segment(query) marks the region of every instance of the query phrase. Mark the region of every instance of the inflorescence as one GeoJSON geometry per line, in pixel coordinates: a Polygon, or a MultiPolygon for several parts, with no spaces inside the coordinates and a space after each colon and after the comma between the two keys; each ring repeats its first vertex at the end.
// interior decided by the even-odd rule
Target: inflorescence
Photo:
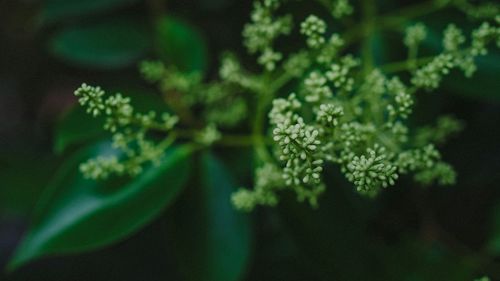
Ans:
{"type": "MultiPolygon", "coordinates": [[[[158,114],[154,112],[136,113],[130,99],[118,94],[107,97],[100,88],[83,85],[75,92],[81,104],[93,116],[105,116],[105,129],[112,133],[114,146],[124,152],[123,157],[97,158],[82,164],[81,169],[88,178],[101,179],[113,174],[138,174],[145,163],[158,161],[167,146],[178,140],[194,141],[205,146],[223,144],[225,131],[239,125],[246,119],[252,124],[251,139],[256,152],[254,189],[241,189],[234,193],[232,201],[237,208],[248,211],[259,205],[275,206],[279,201],[278,191],[289,190],[295,192],[299,201],[305,201],[315,207],[318,203],[318,197],[327,187],[322,178],[328,163],[335,164],[359,193],[374,196],[384,188],[394,185],[401,176],[411,174],[416,181],[424,185],[436,184],[447,185],[455,183],[456,175],[451,165],[443,161],[438,146],[463,128],[463,123],[450,116],[439,117],[435,125],[414,128],[408,127],[408,120],[415,109],[415,102],[418,92],[436,90],[447,74],[454,70],[461,70],[468,78],[476,72],[475,58],[486,55],[490,45],[500,46],[500,17],[476,10],[468,10],[484,20],[469,36],[456,25],[450,23],[443,32],[442,51],[432,57],[418,58],[418,50],[425,40],[428,33],[424,23],[417,23],[408,27],[402,40],[409,50],[404,70],[410,75],[400,77],[384,71],[384,67],[367,65],[366,57],[359,58],[345,51],[356,41],[329,30],[327,21],[316,15],[305,16],[295,28],[294,20],[290,14],[280,15],[285,0],[255,0],[249,23],[243,29],[243,42],[249,53],[256,56],[256,61],[263,69],[261,74],[245,70],[235,55],[227,53],[222,58],[218,81],[206,83],[200,73],[183,73],[158,61],[148,61],[141,64],[141,72],[147,81],[157,84],[173,113],[158,114]],[[295,29],[304,37],[303,48],[293,52],[277,51],[277,39],[291,34],[295,29]],[[150,131],[159,131],[165,135],[164,140],[156,141],[149,136],[150,131]],[[285,85],[294,85],[293,93],[283,91],[285,85]],[[187,134],[177,127],[190,128],[192,134],[187,134]]],[[[333,21],[354,14],[354,7],[346,0],[318,1],[329,10],[333,21]]],[[[441,1],[435,3],[441,8],[452,5],[460,9],[466,6],[464,1],[441,1]]]]}

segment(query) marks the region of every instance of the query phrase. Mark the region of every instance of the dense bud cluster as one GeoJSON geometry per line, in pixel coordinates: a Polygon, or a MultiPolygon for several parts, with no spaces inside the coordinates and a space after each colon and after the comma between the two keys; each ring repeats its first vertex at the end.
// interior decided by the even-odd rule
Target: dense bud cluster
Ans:
{"type": "MultiPolygon", "coordinates": [[[[239,189],[230,199],[237,208],[248,211],[259,205],[275,206],[280,201],[278,192],[288,190],[294,192],[299,200],[316,206],[320,194],[327,188],[323,180],[324,170],[331,166],[336,166],[361,194],[374,196],[384,188],[394,185],[401,176],[410,175],[420,184],[453,184],[457,178],[453,168],[442,159],[437,147],[463,128],[463,123],[450,116],[439,117],[435,125],[414,128],[408,125],[408,119],[414,110],[419,91],[437,89],[447,74],[456,69],[462,70],[468,78],[476,71],[475,58],[487,54],[491,45],[500,46],[500,16],[493,21],[491,16],[468,35],[452,23],[443,32],[442,51],[431,57],[419,57],[418,47],[426,38],[428,32],[422,23],[409,26],[402,41],[408,48],[408,59],[394,63],[400,71],[408,71],[405,75],[397,75],[384,65],[376,66],[368,53],[356,48],[357,32],[365,27],[366,22],[360,24],[353,34],[332,33],[324,20],[315,15],[308,16],[294,27],[291,15],[280,15],[285,0],[255,0],[249,22],[243,29],[243,42],[249,53],[257,55],[256,62],[263,67],[262,73],[252,73],[246,69],[233,54],[224,54],[219,71],[219,80],[207,83],[201,73],[183,73],[160,62],[144,62],[140,68],[146,80],[157,84],[173,113],[158,114],[154,112],[136,113],[130,99],[119,94],[107,97],[100,88],[84,85],[75,92],[87,112],[95,116],[105,116],[105,128],[112,133],[114,146],[122,151],[124,156],[92,159],[80,167],[86,176],[97,179],[104,178],[112,174],[137,174],[145,162],[155,162],[169,145],[182,135],[184,141],[192,141],[203,147],[225,143],[228,131],[246,119],[251,125],[251,134],[245,138],[233,138],[231,144],[252,145],[256,153],[254,189],[239,189]],[[293,32],[306,36],[299,49],[278,51],[276,40],[293,32]],[[147,133],[152,130],[161,131],[167,136],[161,141],[151,140],[147,133]],[[190,128],[189,134],[183,133],[176,127],[190,128]],[[362,53],[361,59],[351,53],[362,53]]],[[[353,13],[353,8],[347,0],[320,1],[335,20],[353,13]]],[[[435,2],[437,10],[452,5],[462,7],[458,0],[440,0],[435,2]]],[[[361,37],[372,36],[362,32],[361,37]]]]}
{"type": "Polygon", "coordinates": [[[300,28],[300,32],[307,37],[307,45],[312,48],[319,48],[325,41],[324,34],[326,31],[326,23],[321,19],[314,15],[310,15],[301,23],[300,28]]]}
{"type": "Polygon", "coordinates": [[[165,112],[159,119],[155,112],[151,111],[145,114],[135,112],[130,99],[119,94],[112,95],[105,98],[105,92],[98,87],[93,87],[83,83],[82,86],[75,91],[75,95],[79,98],[80,105],[87,108],[85,109],[94,116],[105,115],[105,119],[104,128],[113,134],[113,147],[119,149],[124,152],[124,159],[119,160],[116,156],[104,157],[99,157],[89,160],[81,165],[80,169],[86,177],[94,179],[103,179],[113,174],[121,175],[126,173],[132,175],[140,173],[143,165],[149,162],[157,162],[164,153],[165,149],[171,144],[170,140],[157,143],[147,139],[146,134],[149,130],[158,130],[166,132],[170,132],[178,121],[178,117],[165,112]]]}
{"type": "Polygon", "coordinates": [[[404,40],[404,44],[409,47],[413,47],[417,46],[426,38],[427,34],[426,27],[421,23],[417,23],[417,24],[410,26],[406,29],[406,34],[404,40]]]}

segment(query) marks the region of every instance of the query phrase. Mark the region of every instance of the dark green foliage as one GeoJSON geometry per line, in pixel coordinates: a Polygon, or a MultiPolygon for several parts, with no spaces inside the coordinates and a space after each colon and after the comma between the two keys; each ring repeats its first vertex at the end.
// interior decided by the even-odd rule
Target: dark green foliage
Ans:
{"type": "Polygon", "coordinates": [[[117,152],[110,148],[108,144],[99,144],[84,149],[76,153],[60,170],[47,189],[35,212],[29,231],[10,262],[9,268],[14,269],[34,259],[42,256],[75,253],[92,250],[117,241],[136,231],[161,213],[168,204],[172,202],[175,197],[184,186],[189,174],[189,163],[188,159],[192,149],[188,147],[173,148],[167,152],[160,164],[145,170],[143,174],[132,181],[125,181],[116,178],[106,182],[97,182],[83,178],[78,169],[79,162],[95,155],[109,155],[117,152]]]}
{"type": "Polygon", "coordinates": [[[197,168],[198,176],[192,178],[184,196],[175,209],[175,223],[170,224],[173,234],[172,241],[178,257],[178,265],[187,280],[199,280],[216,281],[221,280],[234,281],[242,279],[250,261],[252,249],[252,224],[249,216],[234,209],[228,199],[237,186],[235,180],[221,161],[209,151],[197,156],[197,168]]]}
{"type": "Polygon", "coordinates": [[[104,69],[125,67],[132,64],[148,50],[150,46],[150,40],[143,24],[134,20],[128,19],[111,19],[103,22],[95,23],[91,23],[68,27],[55,34],[49,44],[50,52],[55,56],[63,60],[75,65],[87,67],[92,67],[104,69]]]}

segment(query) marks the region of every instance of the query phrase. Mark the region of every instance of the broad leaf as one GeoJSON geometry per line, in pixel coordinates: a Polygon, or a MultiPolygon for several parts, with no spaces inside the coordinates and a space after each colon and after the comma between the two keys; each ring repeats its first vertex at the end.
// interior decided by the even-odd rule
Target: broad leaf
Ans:
{"type": "Polygon", "coordinates": [[[41,12],[41,20],[44,22],[53,22],[58,20],[90,15],[104,12],[118,8],[131,5],[132,4],[141,1],[139,0],[84,0],[86,1],[78,0],[48,0],[44,2],[41,12]]]}
{"type": "Polygon", "coordinates": [[[102,144],[81,150],[68,161],[57,174],[35,213],[32,224],[15,253],[8,268],[14,269],[36,258],[44,256],[83,252],[92,250],[118,241],[128,236],[139,229],[159,215],[164,208],[169,205],[184,186],[188,176],[190,147],[182,146],[169,150],[160,164],[149,167],[134,179],[117,179],[104,182],[84,179],[78,169],[79,164],[89,158],[98,155],[117,154],[110,146],[102,144]]]}
{"type": "Polygon", "coordinates": [[[235,210],[230,202],[230,196],[236,187],[231,175],[219,160],[209,153],[205,153],[201,156],[199,169],[200,175],[196,185],[192,187],[180,203],[175,217],[174,234],[174,243],[179,256],[179,266],[189,280],[221,281],[219,280],[232,281],[241,280],[249,262],[251,243],[251,228],[248,216],[235,210]]]}
{"type": "Polygon", "coordinates": [[[157,50],[161,58],[168,64],[174,65],[182,71],[188,72],[197,71],[203,72],[207,66],[207,53],[206,44],[200,33],[192,26],[178,19],[170,17],[164,17],[156,23],[156,36],[157,50]]]}
{"type": "Polygon", "coordinates": [[[50,52],[55,56],[69,63],[79,66],[105,69],[118,68],[133,64],[147,51],[150,46],[150,39],[144,24],[135,20],[121,18],[109,20],[102,22],[68,27],[57,33],[51,40],[49,46],[50,52]]]}

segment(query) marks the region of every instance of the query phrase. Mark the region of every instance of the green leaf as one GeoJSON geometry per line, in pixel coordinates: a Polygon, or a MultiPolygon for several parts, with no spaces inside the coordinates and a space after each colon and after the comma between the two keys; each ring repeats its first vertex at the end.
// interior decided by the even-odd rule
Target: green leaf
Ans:
{"type": "MultiPolygon", "coordinates": [[[[69,147],[79,144],[98,139],[106,134],[103,128],[104,122],[104,117],[94,117],[86,113],[82,107],[77,104],[62,116],[55,129],[54,140],[54,149],[56,153],[62,153],[69,147]]],[[[159,96],[149,92],[147,90],[126,88],[124,91],[119,89],[115,90],[111,89],[106,91],[108,94],[121,93],[125,96],[130,97],[135,110],[138,112],[147,112],[152,110],[159,113],[169,111],[169,109],[159,96]]]]}
{"type": "Polygon", "coordinates": [[[206,43],[196,28],[178,19],[171,17],[164,17],[156,23],[156,36],[157,50],[160,56],[167,64],[171,64],[177,67],[182,71],[189,72],[198,71],[203,72],[207,66],[207,52],[206,43]]]}
{"type": "Polygon", "coordinates": [[[50,52],[58,58],[66,62],[74,65],[88,68],[111,69],[119,68],[133,64],[147,51],[150,46],[150,39],[146,28],[143,23],[130,19],[123,18],[109,20],[102,22],[68,27],[59,32],[50,40],[49,47],[50,52]]]}
{"type": "Polygon", "coordinates": [[[41,13],[41,18],[42,22],[49,22],[49,23],[64,19],[91,15],[108,11],[133,4],[139,2],[140,0],[64,0],[48,0],[44,2],[41,13]]]}
{"type": "Polygon", "coordinates": [[[190,189],[179,205],[174,218],[176,222],[173,228],[174,234],[174,244],[179,255],[179,266],[189,280],[223,281],[232,281],[241,280],[249,262],[251,243],[251,227],[249,217],[235,210],[230,202],[230,196],[236,187],[231,175],[223,164],[213,155],[207,152],[201,156],[199,169],[200,175],[196,185],[190,189]]]}
{"type": "Polygon", "coordinates": [[[130,235],[158,216],[164,208],[170,204],[184,186],[188,177],[189,167],[188,159],[192,149],[186,145],[169,150],[159,165],[154,165],[146,169],[138,177],[131,179],[116,179],[103,182],[84,179],[78,169],[79,164],[89,158],[99,155],[108,155],[118,153],[110,148],[109,144],[100,144],[82,150],[75,154],[59,171],[41,201],[39,207],[35,212],[32,224],[9,264],[9,269],[14,269],[36,258],[51,255],[57,255],[89,251],[118,241],[130,235]]]}
{"type": "Polygon", "coordinates": [[[490,224],[491,226],[491,230],[489,235],[489,239],[486,245],[486,248],[490,254],[496,256],[500,256],[500,203],[499,203],[493,208],[492,215],[492,219],[490,224]]]}
{"type": "Polygon", "coordinates": [[[77,104],[65,114],[57,125],[55,130],[54,141],[54,151],[59,154],[65,151],[69,147],[75,144],[86,142],[98,138],[106,133],[103,128],[104,121],[102,117],[95,118],[86,113],[84,108],[83,108],[77,104]]]}

